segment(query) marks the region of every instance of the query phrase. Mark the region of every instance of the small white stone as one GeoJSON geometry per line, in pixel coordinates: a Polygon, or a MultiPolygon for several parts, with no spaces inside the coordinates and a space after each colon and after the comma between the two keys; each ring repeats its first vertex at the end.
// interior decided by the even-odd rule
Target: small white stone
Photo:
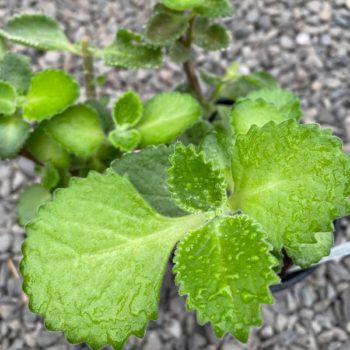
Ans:
{"type": "Polygon", "coordinates": [[[304,46],[309,45],[311,40],[310,39],[310,35],[307,33],[302,33],[304,32],[300,33],[299,33],[296,38],[296,43],[299,45],[304,46]]]}

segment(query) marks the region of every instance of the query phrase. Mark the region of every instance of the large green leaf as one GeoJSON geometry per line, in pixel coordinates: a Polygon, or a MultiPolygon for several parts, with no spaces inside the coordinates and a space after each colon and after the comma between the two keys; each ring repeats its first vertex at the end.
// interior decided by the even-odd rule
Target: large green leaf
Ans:
{"type": "Polygon", "coordinates": [[[114,40],[110,45],[101,51],[102,56],[106,65],[128,68],[157,68],[163,63],[163,59],[161,50],[144,44],[140,35],[124,29],[119,29],[114,40]]]}
{"type": "Polygon", "coordinates": [[[151,16],[145,28],[144,33],[145,40],[152,45],[159,46],[165,46],[170,45],[179,38],[186,32],[189,25],[189,18],[182,13],[178,13],[170,11],[166,12],[162,11],[163,12],[157,12],[151,16]]]}
{"type": "Polygon", "coordinates": [[[4,56],[0,62],[0,80],[6,81],[10,84],[16,89],[17,93],[22,95],[27,92],[30,84],[31,74],[31,68],[29,59],[26,56],[10,52],[7,52],[4,56]]]}
{"type": "Polygon", "coordinates": [[[174,154],[170,157],[171,167],[167,170],[170,176],[168,182],[170,191],[172,192],[174,199],[179,206],[185,210],[190,212],[207,211],[215,210],[222,207],[226,199],[226,183],[223,175],[219,170],[215,169],[212,162],[206,162],[203,153],[197,153],[193,145],[190,145],[186,147],[177,142],[174,154]]]}
{"type": "Polygon", "coordinates": [[[322,129],[317,125],[299,125],[293,120],[289,120],[277,125],[270,123],[261,128],[252,127],[247,135],[238,135],[232,158],[232,168],[235,186],[235,190],[229,204],[233,210],[241,210],[251,216],[266,228],[270,239],[277,251],[286,246],[288,252],[297,264],[305,266],[305,261],[309,260],[308,264],[319,260],[325,252],[324,243],[328,242],[327,251],[330,247],[329,235],[333,230],[332,221],[349,213],[350,209],[348,198],[350,191],[350,158],[342,152],[342,145],[340,140],[332,135],[330,129],[322,129]],[[300,247],[305,244],[313,244],[314,255],[311,261],[306,257],[310,249],[303,251],[300,247]],[[322,234],[327,235],[326,239],[320,239],[322,234]]]}
{"type": "Polygon", "coordinates": [[[24,118],[31,120],[41,121],[61,112],[74,103],[79,96],[79,87],[74,78],[63,71],[59,70],[47,69],[33,76],[31,81],[31,85],[23,106],[24,110],[24,118]]]}
{"type": "Polygon", "coordinates": [[[0,81],[0,114],[6,114],[10,115],[13,114],[16,110],[16,100],[17,96],[16,91],[12,85],[5,81],[0,81]]]}
{"type": "Polygon", "coordinates": [[[56,191],[54,200],[41,209],[37,218],[27,226],[27,238],[22,246],[23,256],[21,271],[24,278],[23,288],[29,297],[29,306],[32,311],[43,315],[47,327],[51,330],[63,330],[71,343],[87,342],[94,350],[109,344],[119,350],[129,335],[143,336],[148,320],[156,318],[160,287],[169,256],[176,242],[183,237],[185,233],[203,223],[205,219],[201,216],[187,216],[179,218],[168,218],[161,216],[146,204],[127,179],[110,171],[105,174],[90,173],[87,179],[74,179],[68,189],[56,191]]]}
{"type": "Polygon", "coordinates": [[[80,157],[86,157],[91,156],[96,153],[96,152],[101,145],[104,139],[104,134],[100,127],[98,116],[96,111],[88,105],[80,104],[70,107],[62,113],[49,120],[44,123],[44,129],[52,138],[60,144],[68,151],[80,157]]]}
{"type": "Polygon", "coordinates": [[[1,159],[14,157],[20,149],[21,149],[29,134],[29,125],[21,119],[17,117],[13,116],[0,116],[0,157],[1,159]]]}
{"type": "Polygon", "coordinates": [[[14,42],[44,50],[52,50],[75,51],[74,47],[68,40],[56,21],[52,18],[43,14],[21,14],[13,17],[8,23],[5,28],[0,30],[0,35],[14,42]]]}
{"type": "Polygon", "coordinates": [[[168,174],[166,170],[171,164],[169,158],[174,151],[174,147],[169,147],[162,145],[155,147],[148,147],[138,152],[125,154],[123,157],[114,161],[111,166],[113,170],[122,175],[126,174],[131,183],[149,204],[156,210],[163,215],[168,216],[180,216],[185,214],[175,203],[169,190],[167,184],[168,174]]]}
{"type": "Polygon", "coordinates": [[[237,215],[232,217],[224,217],[213,221],[202,227],[187,234],[178,246],[176,251],[174,272],[176,273],[176,283],[180,285],[180,295],[187,294],[187,304],[190,310],[195,309],[197,313],[197,318],[200,324],[211,322],[217,335],[221,337],[226,333],[230,333],[241,341],[247,342],[250,326],[257,326],[261,324],[260,307],[262,303],[271,304],[273,300],[268,287],[272,284],[278,283],[279,279],[273,271],[278,262],[270,253],[271,247],[265,240],[266,234],[259,225],[245,215],[237,215]]]}
{"type": "Polygon", "coordinates": [[[143,146],[155,144],[167,143],[171,142],[174,138],[193,125],[202,116],[202,109],[200,105],[191,95],[177,92],[165,92],[157,95],[145,104],[143,116],[141,120],[136,126],[141,134],[141,145],[143,146]]]}

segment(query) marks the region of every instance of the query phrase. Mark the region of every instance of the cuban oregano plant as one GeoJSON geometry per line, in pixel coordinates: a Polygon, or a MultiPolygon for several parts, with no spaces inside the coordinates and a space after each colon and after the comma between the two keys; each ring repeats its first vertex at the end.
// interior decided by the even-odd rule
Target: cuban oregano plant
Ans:
{"type": "Polygon", "coordinates": [[[0,157],[7,159],[19,154],[34,160],[41,175],[41,183],[32,185],[21,193],[18,207],[19,223],[26,226],[27,237],[22,246],[23,258],[20,265],[30,309],[43,316],[47,329],[63,331],[71,343],[87,342],[94,350],[109,345],[120,350],[130,335],[142,337],[150,320],[156,320],[161,283],[170,259],[180,295],[186,295],[188,310],[195,310],[199,324],[210,323],[219,338],[228,332],[244,343],[248,340],[250,327],[261,325],[260,305],[274,302],[269,287],[280,282],[280,276],[286,256],[301,267],[310,266],[329,254],[333,241],[333,220],[349,213],[350,159],[342,150],[341,140],[316,124],[300,124],[303,117],[299,100],[292,92],[280,88],[274,78],[265,71],[241,75],[235,61],[222,76],[202,70],[199,77],[194,68],[192,47],[197,46],[207,50],[219,50],[230,46],[231,36],[217,18],[233,15],[230,0],[163,0],[154,7],[142,33],[137,33],[121,28],[107,48],[96,48],[86,37],[77,43],[71,43],[54,19],[41,14],[16,15],[0,32],[0,157]],[[105,79],[94,75],[92,58],[101,57],[106,65],[132,69],[160,67],[166,53],[173,62],[182,64],[188,82],[171,91],[161,92],[145,102],[136,91],[124,91],[110,101],[98,93],[97,88],[105,79]],[[80,96],[80,88],[75,78],[64,71],[52,68],[33,73],[27,57],[8,51],[9,41],[44,50],[67,51],[82,57],[85,80],[85,99],[80,96]]]}

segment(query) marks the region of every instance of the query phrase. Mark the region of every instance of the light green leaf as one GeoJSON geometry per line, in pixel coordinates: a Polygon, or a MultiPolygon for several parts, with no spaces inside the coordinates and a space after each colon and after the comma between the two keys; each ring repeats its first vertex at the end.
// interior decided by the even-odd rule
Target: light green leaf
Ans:
{"type": "Polygon", "coordinates": [[[201,5],[196,9],[198,13],[205,17],[211,18],[224,17],[231,17],[233,14],[233,8],[230,0],[202,0],[202,5],[201,5]]]}
{"type": "Polygon", "coordinates": [[[171,11],[166,12],[157,12],[152,15],[145,27],[144,34],[145,39],[149,44],[157,46],[166,46],[171,45],[174,41],[178,39],[187,31],[189,24],[189,20],[187,16],[182,13],[171,12],[171,11]]]}
{"type": "Polygon", "coordinates": [[[198,46],[205,49],[213,51],[225,49],[230,45],[232,39],[230,34],[223,25],[217,24],[210,24],[207,18],[199,17],[195,21],[193,31],[193,42],[198,46]]]}
{"type": "Polygon", "coordinates": [[[212,323],[217,336],[222,337],[226,332],[234,335],[239,341],[247,342],[250,327],[261,325],[260,304],[272,304],[273,300],[269,290],[269,285],[278,283],[279,279],[272,269],[278,262],[270,253],[271,247],[265,240],[265,231],[251,219],[244,215],[237,215],[232,217],[224,217],[211,222],[201,228],[188,233],[178,246],[176,251],[174,272],[176,273],[176,283],[180,285],[180,295],[187,295],[187,304],[190,310],[196,309],[198,322],[202,325],[208,321],[212,323]]]}
{"type": "Polygon", "coordinates": [[[162,65],[163,59],[161,50],[147,45],[142,42],[141,36],[125,29],[120,29],[117,33],[114,41],[107,47],[101,51],[102,56],[106,65],[128,68],[156,68],[162,65]]]}
{"type": "Polygon", "coordinates": [[[17,117],[13,116],[0,116],[0,158],[3,159],[14,157],[17,153],[22,147],[26,140],[29,134],[29,125],[21,119],[17,117]]]}
{"type": "Polygon", "coordinates": [[[245,99],[235,104],[232,110],[231,120],[231,124],[234,134],[246,134],[251,127],[255,125],[260,127],[273,120],[276,123],[280,123],[288,119],[279,112],[275,106],[261,99],[253,100],[245,99]]]}
{"type": "Polygon", "coordinates": [[[207,211],[215,210],[223,206],[226,199],[226,185],[224,177],[220,171],[215,169],[212,163],[205,161],[203,153],[197,153],[193,145],[190,145],[186,147],[177,142],[174,154],[170,157],[171,167],[167,170],[170,176],[168,181],[169,187],[177,204],[183,209],[190,212],[207,211]]]}
{"type": "Polygon", "coordinates": [[[197,121],[199,120],[202,114],[202,109],[200,105],[191,95],[177,92],[165,92],[157,95],[145,104],[143,116],[140,122],[135,126],[141,134],[141,145],[143,146],[155,144],[167,143],[171,142],[174,138],[193,125],[197,121]]]}
{"type": "Polygon", "coordinates": [[[17,215],[18,221],[21,226],[25,226],[29,221],[36,217],[39,207],[44,203],[51,199],[51,195],[49,191],[39,184],[33,184],[33,185],[26,187],[21,193],[18,200],[17,207],[17,215]]]}
{"type": "Polygon", "coordinates": [[[51,137],[65,148],[69,152],[81,157],[89,157],[96,153],[96,152],[101,145],[104,139],[104,135],[100,127],[98,116],[95,110],[87,105],[80,104],[70,107],[62,113],[49,120],[44,123],[44,129],[51,137]]]}
{"type": "Polygon", "coordinates": [[[318,260],[310,259],[306,256],[309,250],[295,249],[302,244],[312,244],[315,251],[315,256],[320,256],[316,250],[320,249],[325,252],[324,241],[330,242],[328,238],[319,244],[315,244],[322,234],[329,236],[329,232],[333,231],[332,221],[349,213],[350,209],[348,198],[350,191],[350,158],[342,152],[342,145],[339,139],[331,135],[330,129],[322,129],[317,125],[299,125],[292,119],[277,125],[270,123],[261,128],[252,127],[247,135],[237,135],[232,161],[232,168],[235,186],[235,190],[230,200],[231,210],[240,210],[249,215],[264,226],[274,247],[278,252],[283,246],[297,264],[304,266],[306,260],[310,263],[318,260]]]}
{"type": "Polygon", "coordinates": [[[181,216],[185,214],[175,203],[169,190],[167,184],[168,174],[166,170],[171,164],[169,158],[175,147],[160,145],[156,147],[148,147],[136,153],[127,153],[121,158],[114,161],[111,166],[114,171],[121,175],[126,175],[135,188],[150,205],[161,214],[167,216],[181,216]]]}
{"type": "Polygon", "coordinates": [[[43,170],[42,178],[41,182],[44,188],[50,190],[56,187],[58,184],[60,180],[60,175],[58,171],[55,167],[51,162],[48,162],[45,166],[43,170]]]}
{"type": "Polygon", "coordinates": [[[291,91],[277,88],[271,89],[266,89],[266,88],[250,92],[246,97],[247,99],[254,100],[262,99],[266,102],[270,103],[287,119],[296,119],[297,121],[301,119],[303,115],[302,114],[299,98],[291,91]]]}
{"type": "Polygon", "coordinates": [[[124,151],[130,151],[136,148],[140,142],[141,138],[140,134],[137,130],[133,129],[131,130],[125,130],[123,131],[115,130],[110,133],[108,137],[110,141],[115,147],[120,149],[124,151]]]}
{"type": "Polygon", "coordinates": [[[12,115],[16,110],[16,100],[17,96],[16,91],[12,85],[5,81],[0,81],[0,114],[5,114],[12,115]]]}
{"type": "Polygon", "coordinates": [[[169,256],[176,242],[182,238],[184,234],[205,222],[204,217],[191,215],[179,218],[168,218],[161,216],[146,204],[127,179],[109,171],[103,175],[93,172],[85,179],[74,179],[68,189],[56,191],[54,200],[41,209],[37,218],[27,226],[27,238],[22,246],[23,256],[21,271],[24,278],[23,289],[29,297],[29,306],[32,311],[43,315],[48,329],[64,331],[69,341],[73,343],[87,342],[94,350],[109,344],[120,350],[130,334],[142,337],[149,320],[157,318],[159,291],[169,256]]]}
{"type": "Polygon", "coordinates": [[[43,124],[39,124],[39,125],[30,136],[26,144],[26,147],[32,155],[42,163],[50,162],[59,169],[63,169],[68,167],[70,162],[70,157],[67,151],[58,143],[51,138],[47,134],[44,130],[43,124]]]}
{"type": "Polygon", "coordinates": [[[75,50],[73,46],[68,40],[56,21],[52,18],[43,14],[37,14],[25,14],[14,16],[8,23],[4,29],[0,30],[0,35],[11,41],[35,48],[46,50],[55,50],[70,51],[74,52],[75,50]]]}
{"type": "Polygon", "coordinates": [[[191,49],[187,47],[184,46],[180,41],[176,41],[170,48],[169,53],[170,59],[175,63],[180,64],[185,62],[191,59],[191,49]]]}
{"type": "Polygon", "coordinates": [[[23,106],[24,110],[24,118],[31,120],[41,121],[41,120],[50,118],[54,115],[60,113],[75,102],[79,96],[79,87],[74,78],[63,71],[59,70],[46,69],[34,76],[31,81],[31,85],[23,106]]]}
{"type": "Polygon", "coordinates": [[[112,111],[112,115],[115,122],[118,127],[123,129],[128,128],[135,125],[141,118],[143,111],[143,107],[142,103],[138,94],[133,91],[128,91],[121,96],[114,104],[112,111]]]}
{"type": "Polygon", "coordinates": [[[160,2],[164,5],[170,9],[177,11],[182,11],[190,9],[198,6],[204,3],[205,0],[161,0],[160,2]]]}
{"type": "Polygon", "coordinates": [[[18,94],[22,95],[27,93],[30,83],[31,75],[32,73],[29,59],[26,56],[10,52],[7,52],[4,56],[0,62],[0,80],[5,81],[12,85],[16,90],[18,94]]]}

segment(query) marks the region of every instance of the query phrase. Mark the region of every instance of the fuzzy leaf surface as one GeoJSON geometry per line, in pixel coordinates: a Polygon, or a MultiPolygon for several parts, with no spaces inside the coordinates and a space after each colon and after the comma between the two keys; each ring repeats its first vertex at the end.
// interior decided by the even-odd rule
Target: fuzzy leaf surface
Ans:
{"type": "Polygon", "coordinates": [[[266,235],[262,228],[246,215],[236,215],[232,217],[224,217],[210,222],[204,226],[187,234],[179,244],[176,250],[174,271],[176,275],[176,282],[180,287],[180,295],[187,295],[187,304],[190,310],[196,309],[198,322],[203,324],[210,320],[218,337],[222,337],[226,332],[234,335],[238,340],[246,342],[249,334],[249,327],[258,326],[262,323],[260,312],[261,304],[270,304],[274,302],[269,290],[269,285],[278,283],[279,279],[273,271],[273,267],[278,264],[276,258],[270,253],[271,247],[265,240],[266,235]]]}
{"type": "Polygon", "coordinates": [[[69,152],[81,157],[93,156],[96,152],[101,145],[104,139],[104,134],[100,127],[98,116],[96,111],[87,105],[81,104],[79,105],[71,106],[62,113],[45,122],[44,127],[45,131],[56,141],[60,144],[69,152]]]}
{"type": "Polygon", "coordinates": [[[226,183],[223,175],[220,171],[215,169],[212,163],[205,161],[203,153],[197,153],[193,145],[190,145],[186,147],[179,143],[175,147],[175,153],[170,157],[171,167],[167,170],[170,176],[168,181],[169,187],[177,204],[186,211],[192,212],[216,210],[222,206],[226,198],[226,183]]]}
{"type": "Polygon", "coordinates": [[[16,89],[17,93],[21,95],[25,94],[28,90],[32,73],[29,59],[26,56],[10,52],[7,52],[4,56],[0,62],[0,80],[5,81],[12,85],[16,89]]]}
{"type": "Polygon", "coordinates": [[[120,149],[124,151],[130,151],[136,148],[139,143],[141,138],[140,134],[137,130],[133,129],[131,130],[121,130],[123,131],[116,130],[112,131],[109,135],[109,140],[115,147],[120,149]]]}
{"type": "Polygon", "coordinates": [[[22,247],[23,255],[21,270],[24,280],[23,288],[29,297],[30,310],[43,315],[48,329],[64,331],[69,341],[73,343],[86,342],[95,350],[109,344],[120,350],[130,334],[142,337],[149,320],[157,318],[159,291],[169,256],[176,242],[183,237],[186,232],[202,224],[206,220],[198,215],[179,218],[168,218],[161,216],[146,204],[127,179],[109,170],[106,174],[90,173],[86,179],[74,179],[68,189],[56,191],[53,201],[44,206],[39,212],[37,219],[27,226],[27,239],[22,247]]]}
{"type": "Polygon", "coordinates": [[[112,115],[115,122],[118,127],[123,128],[127,128],[132,126],[136,124],[141,118],[143,110],[143,106],[141,101],[139,95],[132,91],[128,91],[121,96],[114,104],[112,111],[112,115]]]}
{"type": "Polygon", "coordinates": [[[57,22],[52,18],[43,14],[21,14],[13,17],[8,23],[5,28],[0,30],[0,35],[11,41],[32,47],[44,50],[51,50],[74,51],[74,48],[60,28],[57,22]]]}
{"type": "Polygon", "coordinates": [[[175,63],[180,64],[185,62],[191,59],[191,52],[190,48],[184,46],[180,41],[176,41],[170,48],[169,51],[169,55],[171,60],[175,63]]]}
{"type": "Polygon", "coordinates": [[[125,29],[121,29],[117,32],[116,37],[112,43],[104,49],[103,49],[101,53],[106,65],[133,69],[140,68],[156,68],[162,65],[163,59],[161,50],[144,44],[140,35],[137,34],[125,29]]]}
{"type": "Polygon", "coordinates": [[[167,180],[169,176],[166,170],[171,164],[169,158],[174,151],[174,147],[168,146],[160,145],[156,147],[148,147],[136,153],[127,153],[121,158],[114,161],[110,167],[120,175],[126,175],[132,184],[147,202],[157,211],[161,214],[167,216],[181,216],[186,213],[176,205],[168,188],[167,184],[167,180]]]}
{"type": "Polygon", "coordinates": [[[235,187],[235,191],[230,201],[232,210],[241,210],[252,217],[264,227],[269,235],[269,240],[278,252],[283,246],[298,265],[305,266],[307,250],[295,249],[298,245],[307,244],[312,244],[316,256],[322,255],[316,250],[325,251],[324,242],[329,240],[316,238],[323,234],[328,235],[333,231],[332,221],[349,213],[350,209],[348,198],[350,191],[350,159],[343,153],[341,141],[332,135],[330,129],[322,129],[317,125],[299,125],[293,120],[289,120],[277,125],[270,123],[261,128],[252,127],[246,135],[238,135],[232,157],[232,168],[235,187]]]}
{"type": "Polygon", "coordinates": [[[16,111],[16,100],[17,96],[15,88],[12,85],[5,81],[0,81],[0,114],[4,114],[11,115],[16,111]]]}
{"type": "Polygon", "coordinates": [[[171,142],[177,136],[197,122],[200,118],[202,114],[202,109],[200,105],[190,94],[175,92],[165,92],[157,95],[145,104],[144,111],[141,121],[134,127],[141,133],[141,145],[144,146],[171,142]]]}
{"type": "Polygon", "coordinates": [[[22,147],[29,135],[29,125],[21,119],[17,117],[13,116],[0,116],[0,158],[3,159],[10,158],[14,157],[17,153],[22,147]]]}
{"type": "Polygon", "coordinates": [[[23,108],[24,110],[24,119],[39,121],[50,118],[54,115],[60,113],[74,103],[80,95],[79,86],[74,78],[61,70],[46,69],[32,77],[28,94],[26,97],[23,108]]]}

